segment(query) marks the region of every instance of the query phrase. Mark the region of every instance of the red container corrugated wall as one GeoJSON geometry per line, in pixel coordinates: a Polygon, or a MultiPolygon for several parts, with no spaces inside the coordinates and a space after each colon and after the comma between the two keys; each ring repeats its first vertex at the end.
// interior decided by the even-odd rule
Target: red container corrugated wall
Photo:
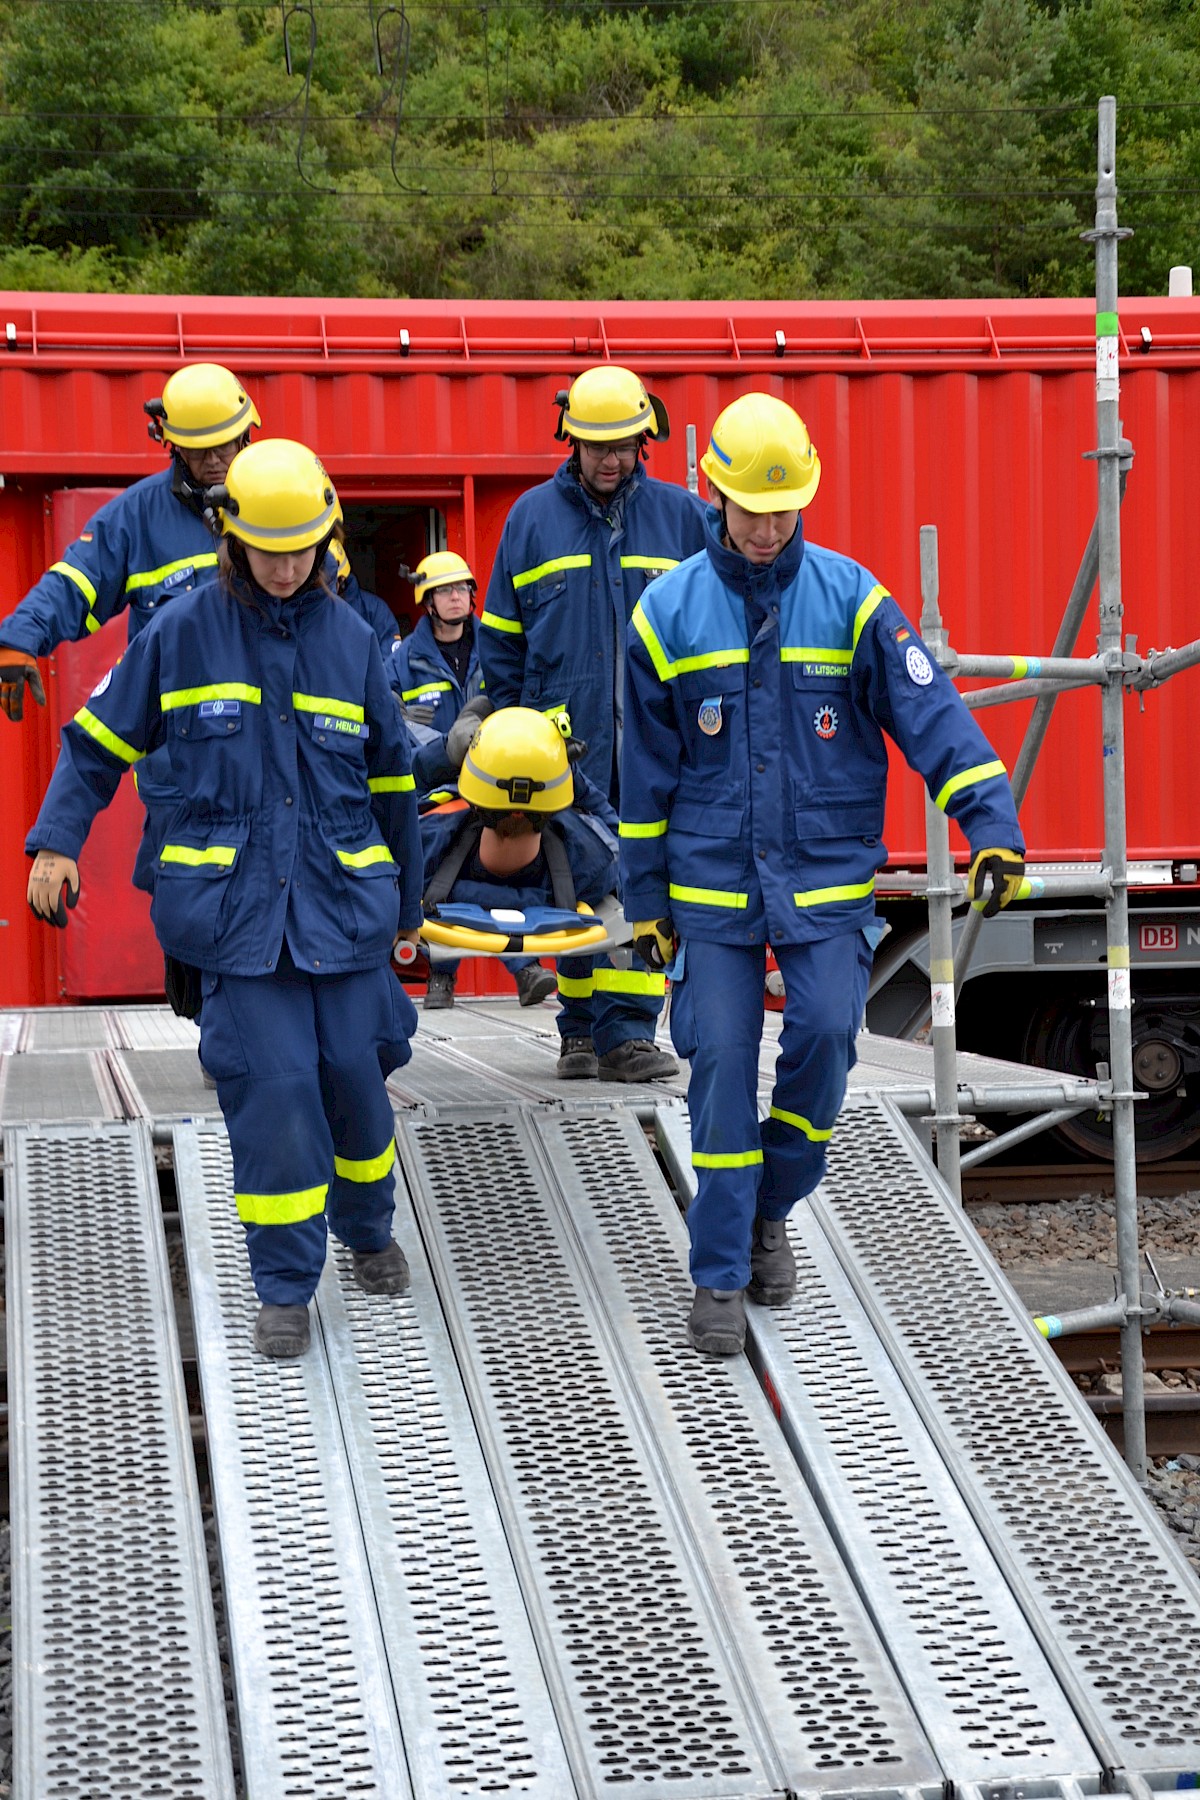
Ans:
{"type": "MultiPolygon", "coordinates": [[[[267,432],[310,441],[327,463],[346,504],[439,510],[450,547],[464,551],[485,583],[504,517],[515,495],[556,467],[554,393],[586,365],[607,358],[632,365],[667,403],[673,432],[650,456],[653,473],[682,482],[689,422],[703,447],[716,412],[742,390],[775,391],[804,415],[823,461],[823,484],[804,521],[809,537],[859,558],[919,618],[919,527],[938,527],[942,613],[958,650],[1048,654],[1095,514],[1094,309],[1086,302],[656,305],[515,304],[187,299],[2,294],[0,304],[13,344],[0,366],[0,610],[7,611],[62,546],[43,525],[52,492],[69,484],[116,485],[159,468],[162,453],[146,440],[141,405],[183,359],[216,358],[235,368],[252,390],[267,432]]],[[[1193,467],[1200,435],[1200,300],[1128,300],[1122,303],[1122,418],[1136,455],[1122,515],[1124,613],[1140,649],[1184,643],[1200,633],[1192,598],[1196,532],[1193,467]]],[[[0,720],[0,913],[7,950],[0,958],[0,1004],[22,1004],[76,993],[25,911],[22,840],[53,762],[49,717],[17,729],[0,720]]],[[[1129,845],[1133,858],[1198,856],[1200,815],[1186,755],[1199,673],[1128,705],[1129,845]]],[[[1102,839],[1098,698],[1078,693],[1062,698],[1022,817],[1032,852],[1041,861],[1096,858],[1102,839]]],[[[921,785],[897,768],[887,822],[892,866],[921,867],[925,856],[921,785]]],[[[1019,704],[979,715],[1010,766],[1030,707],[1019,704]]],[[[115,874],[102,888],[109,916],[138,903],[115,874]]],[[[394,605],[404,593],[387,570],[377,584],[394,605]]],[[[1078,648],[1095,646],[1090,622],[1078,648]]]]}

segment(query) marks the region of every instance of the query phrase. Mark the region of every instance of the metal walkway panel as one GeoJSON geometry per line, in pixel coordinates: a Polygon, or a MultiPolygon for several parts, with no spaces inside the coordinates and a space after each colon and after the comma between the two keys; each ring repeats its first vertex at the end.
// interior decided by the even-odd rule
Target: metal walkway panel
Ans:
{"type": "Polygon", "coordinates": [[[328,1366],[318,1341],[302,1359],[274,1362],[254,1354],[251,1337],[257,1306],[233,1196],[231,1158],[224,1128],[182,1124],[174,1130],[175,1164],[205,1412],[247,1790],[257,1800],[404,1800],[411,1794],[328,1366]]]}
{"type": "Polygon", "coordinates": [[[30,1010],[27,1016],[27,1026],[20,1046],[24,1053],[103,1049],[112,1042],[108,1011],[104,1008],[70,1007],[30,1010]]]}
{"type": "Polygon", "coordinates": [[[8,1342],[14,1597],[15,1800],[232,1800],[233,1788],[225,1711],[185,1395],[180,1373],[161,1216],[148,1135],[141,1126],[5,1131],[8,1342]]]}
{"type": "Polygon", "coordinates": [[[1042,1643],[1048,1660],[1114,1767],[1171,1785],[1200,1771],[1200,1592],[1193,1574],[981,1243],[885,1101],[850,1097],[830,1148],[830,1176],[811,1203],[852,1284],[1042,1643]]]}
{"type": "Polygon", "coordinates": [[[26,1030],[26,1014],[22,1011],[2,1011],[0,1015],[0,1056],[14,1054],[19,1050],[23,1036],[26,1030]]]}
{"type": "Polygon", "coordinates": [[[407,1253],[412,1279],[409,1293],[401,1297],[366,1296],[353,1279],[350,1252],[332,1241],[318,1296],[324,1344],[333,1377],[414,1792],[420,1799],[461,1795],[524,1795],[553,1800],[575,1794],[562,1742],[444,1321],[407,1195],[398,1183],[395,1234],[407,1253]]]}
{"type": "Polygon", "coordinates": [[[195,1022],[176,1016],[167,1005],[154,1007],[131,1007],[115,1009],[112,1015],[112,1040],[115,1045],[132,1050],[189,1049],[194,1059],[197,1054],[199,1043],[199,1028],[195,1022]]]}
{"type": "MultiPolygon", "coordinates": [[[[1102,1769],[1015,1599],[910,1401],[809,1208],[802,1201],[789,1217],[789,1236],[798,1266],[796,1302],[779,1309],[749,1308],[748,1352],[794,1454],[883,1637],[946,1773],[956,1784],[1087,1777],[1095,1786],[1102,1769]]],[[[690,1197],[695,1191],[686,1114],[666,1110],[655,1118],[660,1145],[678,1185],[690,1197]]],[[[875,1150],[888,1150],[881,1133],[875,1150]]]]}
{"type": "Polygon", "coordinates": [[[134,1049],[108,1052],[115,1080],[131,1114],[152,1121],[219,1119],[221,1115],[216,1090],[205,1086],[195,1046],[134,1049]]]}
{"type": "Polygon", "coordinates": [[[682,1336],[688,1288],[679,1219],[641,1131],[625,1107],[601,1111],[489,1114],[404,1122],[398,1137],[440,1292],[457,1296],[449,1322],[581,1796],[598,1796],[632,1784],[647,1800],[772,1793],[883,1795],[941,1791],[941,1774],[745,1363],[732,1368],[694,1357],[682,1336]]]}
{"type": "Polygon", "coordinates": [[[125,1113],[102,1049],[87,1050],[47,1051],[39,1055],[14,1054],[0,1058],[0,1126],[77,1123],[124,1120],[125,1113]]]}

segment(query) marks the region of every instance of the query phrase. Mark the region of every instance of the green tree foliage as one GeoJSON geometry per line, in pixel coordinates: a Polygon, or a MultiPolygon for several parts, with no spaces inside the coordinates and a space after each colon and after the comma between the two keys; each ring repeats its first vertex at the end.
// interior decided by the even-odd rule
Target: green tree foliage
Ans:
{"type": "Polygon", "coordinates": [[[404,0],[98,0],[0,0],[0,283],[10,286],[244,293],[613,298],[928,296],[1076,293],[1091,288],[1093,256],[1078,234],[1092,223],[1097,96],[1116,94],[1122,219],[1137,231],[1122,253],[1123,287],[1162,291],[1171,263],[1200,260],[1200,9],[1176,0],[404,0]]]}

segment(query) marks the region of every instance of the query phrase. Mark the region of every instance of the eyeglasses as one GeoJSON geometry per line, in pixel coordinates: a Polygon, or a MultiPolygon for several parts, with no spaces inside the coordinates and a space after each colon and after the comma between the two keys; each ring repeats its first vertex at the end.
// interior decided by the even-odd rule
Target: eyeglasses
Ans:
{"type": "Polygon", "coordinates": [[[430,591],[431,598],[435,595],[450,597],[456,596],[470,598],[472,597],[472,589],[468,584],[462,583],[443,584],[430,591]]]}
{"type": "Polygon", "coordinates": [[[636,460],[640,449],[641,439],[624,440],[626,441],[593,443],[586,441],[581,442],[581,449],[598,461],[604,461],[611,455],[620,460],[636,460]]]}

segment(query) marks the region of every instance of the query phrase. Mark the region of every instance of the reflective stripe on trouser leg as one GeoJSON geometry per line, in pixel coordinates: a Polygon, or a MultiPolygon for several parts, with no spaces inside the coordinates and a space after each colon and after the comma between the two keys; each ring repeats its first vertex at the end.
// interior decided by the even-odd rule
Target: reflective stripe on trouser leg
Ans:
{"type": "Polygon", "coordinates": [[[558,956],[556,966],[560,1006],[556,1022],[561,1039],[591,1037],[593,1024],[592,1006],[594,989],[593,971],[595,958],[584,956],[558,956]]]}
{"type": "Polygon", "coordinates": [[[628,957],[630,967],[615,967],[608,952],[592,957],[558,957],[557,966],[560,1006],[557,1023],[561,1038],[590,1036],[599,1056],[627,1041],[652,1041],[665,998],[665,977],[651,971],[636,953],[628,957]]]}
{"type": "Polygon", "coordinates": [[[763,945],[728,945],[688,939],[685,951],[683,979],[672,985],[671,1028],[676,1050],[691,1062],[688,1102],[697,1193],[686,1214],[691,1242],[690,1270],[696,1287],[743,1288],[749,1282],[751,1236],[762,1169],[762,1153],[757,1101],[758,1062],[764,1010],[765,949],[763,945]]]}
{"type": "Polygon", "coordinates": [[[359,1251],[380,1251],[390,1240],[394,1203],[394,1117],[384,1078],[385,1048],[393,1035],[394,991],[400,986],[386,968],[315,980],[318,1029],[321,1050],[320,1079],[323,1102],[335,1149],[335,1170],[326,1211],[329,1227],[338,1239],[359,1251]]]}
{"type": "Polygon", "coordinates": [[[814,1191],[825,1173],[827,1145],[845,1095],[846,1077],[855,1060],[855,1037],[863,1014],[872,954],[863,933],[859,930],[836,937],[806,944],[773,946],[786,992],[783,1026],[769,1117],[761,1126],[764,1161],[758,1208],[767,1218],[785,1218],[795,1202],[814,1191]]]}
{"type": "Polygon", "coordinates": [[[323,1109],[319,1077],[316,1017],[310,980],[290,967],[262,977],[205,976],[201,1029],[201,1060],[214,1078],[231,1145],[235,1193],[239,1195],[254,1287],[265,1305],[307,1304],[319,1281],[325,1255],[326,1229],[323,1207],[312,1208],[308,1198],[329,1188],[334,1173],[334,1147],[323,1109]]]}
{"type": "Polygon", "coordinates": [[[635,952],[621,962],[628,962],[629,967],[615,967],[608,953],[597,956],[594,963],[594,992],[592,1002],[592,1037],[597,1054],[601,1056],[627,1041],[653,1041],[665,998],[665,977],[660,973],[654,973],[635,952]]]}

